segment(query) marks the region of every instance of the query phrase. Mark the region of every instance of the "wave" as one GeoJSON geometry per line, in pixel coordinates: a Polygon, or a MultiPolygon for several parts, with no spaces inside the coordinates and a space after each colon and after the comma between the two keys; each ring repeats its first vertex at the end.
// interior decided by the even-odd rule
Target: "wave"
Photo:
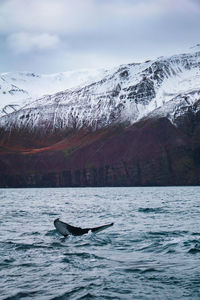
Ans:
{"type": "Polygon", "coordinates": [[[6,298],[3,299],[6,300],[19,300],[26,297],[32,297],[36,294],[40,292],[36,291],[24,292],[19,291],[21,292],[18,292],[15,294],[6,298]]]}
{"type": "Polygon", "coordinates": [[[37,249],[48,248],[50,247],[46,244],[39,242],[41,243],[17,243],[10,241],[6,242],[0,244],[2,244],[2,249],[3,247],[8,250],[10,248],[16,251],[24,251],[32,249],[37,249]]]}
{"type": "Polygon", "coordinates": [[[46,232],[45,236],[56,236],[57,235],[57,231],[55,230],[50,230],[46,232]]]}
{"type": "Polygon", "coordinates": [[[200,248],[194,247],[195,248],[192,248],[187,252],[193,254],[200,253],[200,248]]]}
{"type": "Polygon", "coordinates": [[[189,233],[187,232],[189,231],[183,230],[174,230],[172,231],[151,231],[147,232],[148,235],[153,236],[164,236],[168,237],[179,236],[183,236],[189,233]]]}
{"type": "Polygon", "coordinates": [[[78,293],[79,294],[85,290],[85,287],[81,287],[83,286],[79,287],[76,287],[73,289],[69,291],[65,292],[58,296],[51,298],[51,300],[64,300],[69,299],[69,297],[73,296],[73,295],[78,293]]]}
{"type": "Polygon", "coordinates": [[[153,208],[146,207],[144,208],[140,208],[139,207],[138,212],[147,213],[165,213],[168,211],[166,210],[161,207],[153,208]]]}
{"type": "Polygon", "coordinates": [[[183,243],[184,247],[185,247],[189,248],[188,253],[193,254],[199,253],[200,251],[200,240],[196,239],[192,239],[188,240],[183,243]]]}
{"type": "Polygon", "coordinates": [[[98,300],[105,299],[119,299],[118,297],[103,295],[99,295],[99,291],[98,291],[101,286],[101,284],[92,282],[87,284],[86,281],[84,286],[76,287],[78,286],[76,286],[70,290],[64,292],[58,296],[52,298],[49,300],[61,300],[74,299],[78,300],[85,299],[100,299],[98,300]],[[95,289],[97,293],[97,295],[95,295],[95,294],[95,289]]]}
{"type": "Polygon", "coordinates": [[[5,259],[1,262],[0,263],[0,267],[6,267],[4,266],[8,267],[11,266],[14,261],[15,263],[15,259],[13,258],[7,258],[9,259],[5,259]]]}

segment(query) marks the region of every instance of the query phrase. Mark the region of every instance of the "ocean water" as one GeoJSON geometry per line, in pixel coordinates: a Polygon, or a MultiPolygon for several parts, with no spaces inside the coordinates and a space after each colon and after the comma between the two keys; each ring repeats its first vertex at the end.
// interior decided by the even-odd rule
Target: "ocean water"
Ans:
{"type": "Polygon", "coordinates": [[[200,187],[135,187],[131,188],[87,188],[33,189],[0,189],[0,299],[141,299],[174,299],[200,299],[200,187]],[[80,237],[63,237],[54,229],[53,222],[56,217],[75,226],[85,227],[102,225],[113,221],[115,225],[97,234],[90,233],[80,237]]]}

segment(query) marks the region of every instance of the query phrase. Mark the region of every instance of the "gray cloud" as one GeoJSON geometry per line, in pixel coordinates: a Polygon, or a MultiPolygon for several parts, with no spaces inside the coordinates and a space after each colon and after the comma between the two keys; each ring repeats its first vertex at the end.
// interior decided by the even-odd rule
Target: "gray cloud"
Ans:
{"type": "Polygon", "coordinates": [[[58,47],[59,43],[59,38],[55,35],[44,33],[36,34],[24,32],[17,32],[19,33],[15,33],[8,36],[7,41],[8,45],[13,52],[17,54],[25,53],[30,52],[37,50],[42,51],[48,49],[53,49],[58,47]]]}
{"type": "Polygon", "coordinates": [[[0,60],[0,72],[19,70],[25,70],[39,72],[57,72],[75,68],[110,66],[123,63],[143,60],[182,51],[199,42],[200,14],[199,1],[193,0],[80,0],[0,0],[0,49],[1,53],[0,60]]]}

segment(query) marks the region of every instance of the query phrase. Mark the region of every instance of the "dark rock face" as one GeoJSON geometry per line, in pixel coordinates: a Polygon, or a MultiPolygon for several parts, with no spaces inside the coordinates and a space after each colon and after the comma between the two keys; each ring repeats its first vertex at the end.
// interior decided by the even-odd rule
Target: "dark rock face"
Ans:
{"type": "Polygon", "coordinates": [[[88,130],[76,131],[66,131],[59,135],[58,133],[53,136],[39,137],[39,133],[32,134],[31,136],[24,132],[11,133],[11,139],[6,132],[1,132],[0,155],[0,187],[66,187],[70,186],[74,187],[79,186],[136,186],[169,185],[200,185],[200,129],[199,116],[189,113],[179,121],[179,125],[175,126],[166,118],[153,119],[143,120],[127,128],[121,125],[100,130],[94,132],[88,130]]]}
{"type": "Polygon", "coordinates": [[[135,99],[135,103],[142,103],[146,105],[147,104],[155,97],[154,83],[151,80],[144,77],[142,81],[134,86],[130,86],[127,90],[128,92],[127,99],[135,99]]]}

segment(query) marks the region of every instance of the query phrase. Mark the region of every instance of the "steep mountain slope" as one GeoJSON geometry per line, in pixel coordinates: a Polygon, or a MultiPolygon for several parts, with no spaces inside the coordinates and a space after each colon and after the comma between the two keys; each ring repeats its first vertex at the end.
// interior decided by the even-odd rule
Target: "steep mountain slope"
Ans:
{"type": "MultiPolygon", "coordinates": [[[[42,97],[33,101],[27,101],[24,106],[15,107],[10,113],[7,109],[0,119],[0,186],[77,186],[130,185],[175,185],[200,184],[200,55],[200,51],[191,53],[164,57],[143,63],[123,65],[115,69],[95,73],[93,79],[87,79],[87,84],[71,87],[55,94],[42,97]]],[[[71,86],[75,85],[71,79],[71,86]]]]}

